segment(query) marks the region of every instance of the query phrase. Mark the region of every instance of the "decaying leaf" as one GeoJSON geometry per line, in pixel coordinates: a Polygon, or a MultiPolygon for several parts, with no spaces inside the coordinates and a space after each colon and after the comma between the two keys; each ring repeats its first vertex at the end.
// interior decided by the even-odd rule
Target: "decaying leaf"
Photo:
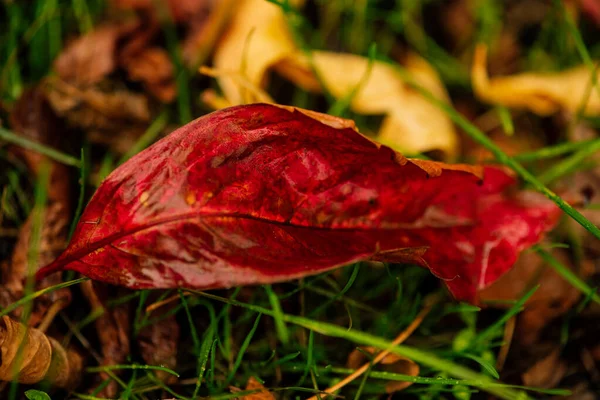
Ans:
{"type": "MultiPolygon", "coordinates": [[[[387,354],[380,362],[384,370],[389,372],[411,376],[418,376],[420,370],[419,365],[407,358],[393,354],[387,354]]],[[[367,354],[374,356],[381,350],[373,347],[368,346],[353,350],[349,355],[347,362],[347,368],[356,369],[369,361],[367,354]]],[[[412,382],[391,381],[386,384],[386,393],[392,393],[400,391],[412,385],[412,382]]]]}
{"type": "Polygon", "coordinates": [[[239,399],[242,400],[275,400],[275,396],[265,388],[263,384],[261,384],[255,377],[250,377],[247,382],[245,390],[248,391],[252,390],[256,390],[256,393],[241,396],[239,399]]]}
{"type": "MultiPolygon", "coordinates": [[[[451,158],[457,154],[457,138],[452,123],[446,115],[419,94],[409,88],[391,66],[377,60],[370,68],[368,59],[357,55],[318,51],[312,52],[310,58],[296,47],[281,8],[263,0],[245,0],[238,6],[228,29],[215,50],[214,63],[217,70],[230,72],[217,79],[230,105],[261,101],[231,76],[240,75],[253,87],[264,87],[268,69],[274,68],[281,74],[306,90],[319,91],[326,90],[338,99],[353,97],[349,107],[359,113],[370,115],[377,114],[386,115],[379,132],[378,140],[399,150],[414,154],[431,150],[441,150],[451,158]]],[[[408,54],[405,66],[414,79],[440,99],[448,101],[446,91],[433,68],[415,54],[408,54]]]]}
{"type": "Polygon", "coordinates": [[[416,262],[429,267],[434,274],[443,279],[457,299],[476,301],[476,290],[488,286],[511,267],[520,251],[535,243],[554,225],[560,213],[553,203],[533,192],[522,192],[514,197],[507,193],[516,181],[499,168],[485,167],[485,180],[472,173],[479,168],[409,159],[360,135],[348,121],[308,111],[263,104],[234,107],[204,116],[172,133],[115,170],[102,184],[85,209],[69,247],[56,261],[39,271],[38,278],[63,269],[75,270],[94,279],[133,288],[160,288],[187,287],[207,289],[290,280],[367,259],[395,262],[416,262]]]}
{"type": "Polygon", "coordinates": [[[109,145],[116,153],[123,153],[134,143],[145,130],[150,119],[150,111],[147,97],[122,88],[109,87],[105,88],[98,86],[82,89],[58,79],[46,79],[45,89],[51,104],[56,113],[65,118],[70,126],[86,130],[91,142],[109,145]]]}
{"type": "Polygon", "coordinates": [[[98,83],[117,68],[118,62],[117,56],[118,46],[118,41],[138,28],[138,22],[131,23],[109,24],[99,26],[93,31],[72,41],[59,55],[54,64],[55,70],[61,79],[74,85],[87,86],[98,83]]]}
{"type": "Polygon", "coordinates": [[[123,59],[129,78],[133,81],[140,81],[144,83],[146,89],[153,95],[160,100],[166,103],[170,102],[176,97],[176,90],[173,82],[174,68],[167,51],[159,47],[148,47],[135,54],[134,56],[123,59]]]}
{"type": "Polygon", "coordinates": [[[472,69],[472,80],[474,92],[479,99],[492,104],[515,108],[523,108],[528,109],[539,115],[549,115],[561,110],[576,114],[581,109],[584,114],[591,116],[600,114],[600,95],[598,90],[592,88],[592,71],[584,65],[557,73],[526,73],[510,76],[489,78],[486,66],[486,47],[481,45],[476,48],[472,69]]]}
{"type": "MultiPolygon", "coordinates": [[[[524,345],[531,345],[537,341],[542,330],[549,322],[571,309],[581,297],[581,293],[552,268],[551,269],[536,252],[523,252],[516,263],[514,268],[489,287],[480,292],[481,299],[485,301],[516,301],[525,293],[536,284],[541,285],[528,301],[524,310],[519,315],[516,339],[524,345]]],[[[553,254],[562,264],[571,266],[566,252],[561,250],[554,250],[553,254]]]]}
{"type": "Polygon", "coordinates": [[[532,387],[549,388],[556,387],[561,380],[565,375],[567,371],[567,366],[564,362],[560,360],[560,348],[556,348],[556,349],[533,365],[522,374],[523,383],[528,386],[532,387]]]}
{"type": "MultiPolygon", "coordinates": [[[[3,307],[23,297],[26,280],[31,268],[36,269],[61,253],[66,246],[71,208],[70,189],[70,174],[67,166],[50,160],[49,158],[34,151],[14,146],[10,148],[11,153],[22,159],[34,176],[38,176],[44,167],[49,169],[49,179],[47,192],[48,204],[41,210],[34,210],[20,228],[18,238],[10,262],[2,264],[2,279],[0,303],[3,307]],[[34,249],[37,261],[35,265],[29,266],[29,256],[32,244],[31,232],[33,220],[39,211],[43,214],[40,228],[38,248],[34,249]]],[[[41,90],[36,88],[25,91],[13,108],[10,119],[12,129],[30,140],[60,149],[64,148],[62,140],[70,140],[64,127],[53,112],[46,98],[41,90]]],[[[53,304],[55,313],[69,304],[71,299],[70,289],[64,288],[39,297],[34,303],[34,309],[27,323],[34,327],[46,316],[46,312],[53,304]]],[[[61,283],[61,276],[57,276],[49,277],[38,284],[38,289],[61,283]]],[[[18,308],[10,315],[19,316],[22,309],[18,308]]]]}
{"type": "Polygon", "coordinates": [[[56,340],[47,336],[39,330],[34,328],[29,328],[22,324],[13,320],[7,316],[3,316],[0,322],[0,348],[2,359],[0,366],[0,380],[9,381],[16,379],[19,383],[31,384],[46,381],[55,386],[63,388],[73,388],[80,378],[82,370],[82,358],[74,351],[64,349],[56,340]]]}
{"type": "MultiPolygon", "coordinates": [[[[130,313],[127,304],[120,305],[113,308],[109,308],[104,306],[108,290],[108,286],[98,282],[93,282],[88,281],[81,284],[82,292],[92,308],[92,312],[97,312],[104,309],[103,314],[95,321],[95,325],[102,350],[102,365],[113,365],[122,363],[130,353],[129,328],[130,326],[130,313]]],[[[117,385],[115,381],[111,381],[100,393],[104,396],[111,398],[116,396],[118,389],[117,385]]],[[[105,373],[100,373],[99,377],[103,380],[111,378],[105,373]]]]}

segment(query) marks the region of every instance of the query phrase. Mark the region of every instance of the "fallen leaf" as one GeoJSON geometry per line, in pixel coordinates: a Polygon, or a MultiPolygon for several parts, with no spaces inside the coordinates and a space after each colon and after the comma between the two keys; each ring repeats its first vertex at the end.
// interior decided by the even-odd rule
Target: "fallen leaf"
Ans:
{"type": "Polygon", "coordinates": [[[261,104],[240,106],[213,113],[184,126],[126,162],[110,174],[87,205],[67,250],[54,262],[38,272],[38,279],[58,270],[74,270],[101,281],[137,289],[184,287],[207,289],[291,280],[366,259],[427,264],[433,273],[442,278],[457,298],[476,302],[476,290],[488,286],[511,267],[520,251],[534,244],[553,226],[561,212],[552,203],[534,192],[522,192],[514,198],[506,193],[516,181],[500,168],[486,167],[483,183],[473,172],[478,168],[408,159],[386,147],[376,144],[349,127],[353,122],[323,115],[317,120],[314,112],[261,104]]]}
{"type": "MultiPolygon", "coordinates": [[[[492,302],[496,301],[516,301],[535,285],[541,285],[527,302],[525,308],[519,315],[515,338],[524,345],[531,345],[537,341],[543,329],[554,319],[562,315],[572,308],[581,297],[581,293],[552,268],[548,266],[536,252],[523,252],[513,268],[494,283],[479,293],[482,301],[492,302]]],[[[552,255],[563,264],[573,269],[565,251],[555,248],[552,255]]]]}
{"type": "Polygon", "coordinates": [[[150,118],[148,101],[145,96],[124,90],[115,90],[111,92],[104,92],[97,88],[82,89],[56,79],[47,79],[46,84],[46,92],[53,108],[58,114],[66,118],[75,126],[82,128],[110,128],[129,121],[148,122],[150,118]]]}
{"type": "MultiPolygon", "coordinates": [[[[386,372],[390,372],[410,376],[418,376],[420,370],[419,365],[407,358],[393,354],[387,354],[380,362],[386,372]]],[[[351,369],[356,369],[369,362],[367,354],[369,354],[374,356],[381,350],[373,347],[368,346],[355,349],[349,354],[347,362],[347,367],[351,369]]],[[[406,381],[389,381],[386,385],[386,392],[391,394],[392,393],[400,391],[412,385],[412,382],[406,381]]]]}
{"type": "MultiPolygon", "coordinates": [[[[213,63],[216,69],[236,73],[241,73],[253,85],[260,87],[266,77],[267,70],[296,51],[296,47],[284,17],[279,6],[262,0],[239,0],[236,9],[227,29],[218,43],[213,58],[213,63]]],[[[230,77],[224,76],[218,79],[220,88],[231,105],[241,104],[253,101],[248,93],[239,86],[237,82],[230,77]]]]}
{"type": "MultiPolygon", "coordinates": [[[[315,51],[311,54],[310,59],[302,53],[296,52],[276,66],[277,71],[306,90],[317,88],[319,80],[336,99],[343,99],[352,96],[350,108],[356,112],[369,115],[378,114],[386,114],[377,136],[378,141],[400,151],[415,154],[432,150],[442,150],[446,155],[453,157],[457,154],[458,146],[457,136],[451,121],[445,113],[406,84],[392,66],[382,62],[374,61],[371,69],[367,58],[351,54],[315,51]],[[318,82],[312,71],[313,67],[319,78],[318,82]],[[314,79],[313,83],[308,83],[306,79],[314,79]]],[[[404,67],[411,74],[415,81],[439,99],[449,103],[449,98],[435,70],[424,60],[415,54],[410,52],[404,62],[404,67]]]]}
{"type": "Polygon", "coordinates": [[[585,115],[592,116],[600,114],[600,95],[598,90],[590,90],[591,86],[592,74],[588,66],[581,66],[557,73],[522,73],[517,75],[489,78],[486,67],[487,57],[487,51],[484,45],[479,45],[475,51],[472,69],[472,82],[475,95],[481,100],[496,105],[500,105],[512,108],[524,108],[543,116],[552,114],[562,110],[575,114],[581,109],[585,115]],[[585,107],[582,108],[586,99],[585,107]]]}
{"type": "MultiPolygon", "coordinates": [[[[47,192],[48,204],[41,210],[34,210],[20,228],[19,233],[10,262],[2,264],[2,279],[0,304],[5,307],[24,296],[26,279],[29,274],[29,258],[32,224],[35,214],[41,211],[43,215],[40,229],[37,253],[37,263],[34,268],[56,258],[66,248],[71,205],[70,192],[70,172],[68,166],[52,161],[47,157],[37,152],[12,145],[9,151],[24,160],[34,179],[41,173],[42,168],[49,168],[49,179],[47,192]]],[[[59,149],[64,150],[64,141],[70,139],[67,131],[52,110],[42,91],[37,88],[26,90],[16,103],[10,115],[11,126],[14,131],[33,141],[59,149]]],[[[71,302],[71,292],[69,288],[63,288],[41,296],[34,301],[34,308],[27,322],[32,326],[37,326],[43,318],[47,316],[47,311],[54,305],[54,314],[66,307],[71,302]]],[[[42,289],[62,282],[60,274],[46,279],[38,283],[37,289],[42,289]]],[[[20,316],[22,308],[18,308],[11,315],[16,317],[20,316]]]]}
{"type": "Polygon", "coordinates": [[[173,101],[176,95],[176,90],[173,78],[174,73],[173,69],[173,65],[168,54],[164,49],[157,47],[147,47],[134,55],[123,60],[124,68],[128,73],[128,77],[133,81],[140,81],[144,83],[146,89],[156,98],[165,103],[173,101]]]}
{"type": "Polygon", "coordinates": [[[135,93],[125,89],[110,87],[102,88],[98,86],[82,89],[57,79],[47,79],[45,83],[45,91],[55,112],[66,119],[70,126],[85,130],[91,142],[109,145],[112,150],[120,154],[127,151],[146,130],[150,119],[150,112],[148,98],[144,95],[135,93]]]}
{"type": "Polygon", "coordinates": [[[82,359],[76,352],[65,350],[57,341],[35,328],[29,328],[22,324],[13,320],[7,316],[3,316],[0,325],[0,348],[2,359],[0,366],[0,380],[9,381],[16,380],[21,383],[30,384],[46,381],[52,385],[63,388],[73,388],[80,379],[82,370],[82,359]]]}
{"type": "MultiPolygon", "coordinates": [[[[102,315],[95,320],[95,325],[100,343],[103,358],[102,365],[114,365],[123,363],[130,352],[129,330],[130,324],[130,314],[127,303],[115,307],[109,308],[104,305],[108,294],[109,288],[108,286],[99,282],[95,282],[85,281],[81,286],[83,294],[88,301],[92,309],[92,313],[103,311],[102,315]]],[[[118,392],[118,388],[115,381],[113,380],[97,395],[111,398],[115,398],[118,392]]],[[[106,373],[99,373],[100,380],[111,379],[106,373]]]]}
{"type": "Polygon", "coordinates": [[[117,68],[117,47],[118,41],[135,30],[138,24],[133,22],[126,24],[109,24],[98,27],[93,31],[76,39],[61,51],[54,64],[54,68],[61,79],[72,84],[83,86],[88,86],[99,82],[117,68]]]}
{"type": "Polygon", "coordinates": [[[560,360],[560,349],[557,348],[545,357],[529,368],[522,374],[522,378],[524,385],[532,387],[549,388],[555,388],[565,375],[567,371],[567,365],[560,360]]]}
{"type": "Polygon", "coordinates": [[[242,396],[238,399],[243,400],[275,400],[274,395],[265,388],[263,384],[261,384],[255,377],[250,377],[247,382],[245,390],[248,391],[252,390],[256,390],[258,392],[251,394],[242,396]]]}
{"type": "MultiPolygon", "coordinates": [[[[356,112],[368,115],[386,115],[377,137],[379,141],[401,151],[414,154],[432,150],[441,150],[450,158],[455,157],[458,149],[457,137],[450,119],[433,104],[405,84],[393,67],[383,62],[375,61],[370,69],[368,59],[357,55],[319,51],[311,52],[310,57],[298,49],[294,42],[281,8],[263,0],[243,0],[238,6],[227,31],[217,46],[214,57],[214,65],[217,70],[224,72],[218,79],[221,88],[230,105],[249,103],[262,100],[257,98],[233,77],[237,74],[244,78],[252,87],[264,87],[268,70],[272,68],[304,89],[319,92],[325,89],[337,99],[347,98],[354,93],[349,107],[356,112]]],[[[449,101],[444,87],[434,69],[426,62],[415,54],[409,54],[406,58],[405,67],[417,82],[430,91],[441,100],[449,101]]]]}

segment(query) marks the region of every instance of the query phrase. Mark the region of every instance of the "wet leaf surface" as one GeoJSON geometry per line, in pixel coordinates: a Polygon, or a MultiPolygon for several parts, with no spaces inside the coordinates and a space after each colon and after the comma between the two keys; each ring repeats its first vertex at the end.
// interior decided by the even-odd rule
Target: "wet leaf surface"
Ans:
{"type": "Polygon", "coordinates": [[[361,260],[373,259],[391,262],[416,262],[429,267],[435,275],[443,279],[456,298],[477,301],[476,291],[489,285],[510,268],[521,250],[537,242],[554,224],[560,212],[552,203],[533,193],[524,192],[512,197],[504,193],[515,181],[501,169],[486,167],[483,183],[473,172],[478,168],[407,159],[386,147],[377,145],[349,127],[348,121],[307,113],[270,105],[252,105],[232,108],[203,117],[182,128],[127,162],[106,179],[84,212],[69,248],[53,263],[43,269],[38,278],[59,270],[72,269],[98,280],[134,288],[188,287],[206,289],[291,280],[361,260]]]}

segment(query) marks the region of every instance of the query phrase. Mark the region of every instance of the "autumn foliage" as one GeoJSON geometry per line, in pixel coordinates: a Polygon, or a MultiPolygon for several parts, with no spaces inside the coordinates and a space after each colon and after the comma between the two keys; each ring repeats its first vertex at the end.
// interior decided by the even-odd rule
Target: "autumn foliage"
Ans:
{"type": "Polygon", "coordinates": [[[377,260],[399,263],[414,262],[426,266],[445,283],[457,299],[477,302],[477,291],[494,282],[512,266],[520,251],[538,242],[560,216],[557,206],[532,192],[511,193],[516,181],[502,169],[493,167],[480,168],[409,159],[360,135],[349,121],[277,106],[257,104],[232,108],[210,114],[183,127],[141,153],[113,172],[101,185],[84,212],[72,240],[65,252],[53,263],[39,271],[38,277],[67,268],[101,281],[133,288],[186,288],[207,289],[286,281],[363,260],[377,260]]]}

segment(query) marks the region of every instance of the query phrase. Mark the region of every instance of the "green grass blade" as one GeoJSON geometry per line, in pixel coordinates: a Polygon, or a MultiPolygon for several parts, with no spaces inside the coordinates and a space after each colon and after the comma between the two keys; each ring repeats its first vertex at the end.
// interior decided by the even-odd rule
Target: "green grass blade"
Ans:
{"type": "Polygon", "coordinates": [[[198,356],[198,375],[194,392],[192,397],[193,399],[197,398],[199,390],[200,390],[209,357],[209,353],[213,347],[213,338],[215,334],[216,325],[214,319],[205,334],[205,336],[200,348],[198,356]]]}
{"type": "Polygon", "coordinates": [[[595,292],[597,291],[588,285],[567,267],[564,265],[548,252],[538,246],[536,250],[543,260],[547,263],[554,269],[567,281],[574,287],[587,296],[590,296],[593,301],[600,304],[600,296],[595,292]]]}
{"type": "Polygon", "coordinates": [[[76,167],[81,167],[81,163],[79,159],[76,158],[52,148],[30,140],[8,130],[0,127],[0,139],[5,141],[47,156],[52,159],[63,164],[76,167]]]}
{"type": "Polygon", "coordinates": [[[564,176],[573,172],[579,167],[580,167],[586,159],[600,151],[600,139],[596,139],[569,157],[556,164],[544,171],[544,173],[538,176],[538,180],[544,184],[549,184],[564,176]]]}
{"type": "MultiPolygon", "coordinates": [[[[298,316],[284,314],[283,317],[285,321],[327,336],[342,338],[357,344],[372,346],[381,349],[388,349],[391,353],[406,357],[416,362],[436,370],[445,372],[454,377],[472,381],[474,386],[486,391],[500,398],[508,400],[520,400],[530,398],[522,392],[514,390],[484,375],[425,351],[411,347],[402,345],[395,346],[389,341],[361,331],[352,330],[325,322],[312,320],[298,316]]],[[[254,305],[240,302],[202,292],[188,290],[191,292],[208,298],[244,308],[273,317],[273,312],[268,309],[254,305]]]]}
{"type": "Polygon", "coordinates": [[[160,366],[144,365],[137,365],[134,364],[130,365],[110,365],[106,366],[90,367],[86,368],[86,372],[93,373],[105,372],[109,371],[118,370],[149,370],[162,371],[170,374],[176,377],[181,377],[178,373],[168,368],[160,366]]]}
{"type": "Polygon", "coordinates": [[[88,154],[90,149],[87,146],[81,149],[80,176],[80,189],[77,206],[74,217],[69,230],[67,241],[68,243],[70,241],[77,225],[79,219],[83,210],[85,195],[85,188],[87,183],[87,179],[89,175],[89,163],[87,162],[90,158],[88,154]]]}
{"type": "Polygon", "coordinates": [[[46,288],[40,290],[33,293],[27,295],[13,303],[8,306],[0,311],[0,317],[7,315],[14,310],[23,305],[28,303],[41,296],[55,291],[64,288],[78,284],[83,282],[89,280],[89,278],[85,277],[65,282],[46,288]]]}
{"type": "MultiPolygon", "coordinates": [[[[259,311],[259,314],[256,318],[254,323],[251,329],[241,345],[236,357],[236,359],[233,367],[229,373],[226,380],[226,384],[229,384],[233,379],[237,371],[241,364],[244,355],[251,342],[254,335],[258,327],[262,315],[259,311]]],[[[275,314],[268,310],[271,317],[275,314]]]]}
{"type": "Polygon", "coordinates": [[[274,313],[275,326],[280,340],[283,344],[289,344],[289,333],[285,323],[282,318],[283,313],[279,299],[276,293],[272,289],[271,285],[263,285],[267,293],[271,307],[274,313]]]}

